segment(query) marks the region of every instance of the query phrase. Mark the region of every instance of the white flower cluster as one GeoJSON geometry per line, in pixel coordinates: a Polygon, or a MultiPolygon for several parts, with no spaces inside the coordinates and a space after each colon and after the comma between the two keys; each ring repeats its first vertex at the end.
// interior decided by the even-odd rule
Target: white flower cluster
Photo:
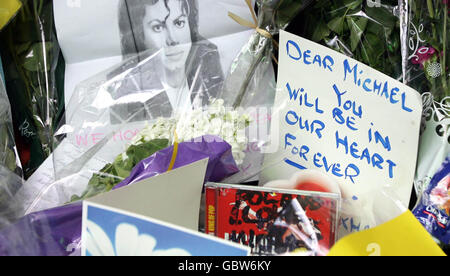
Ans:
{"type": "Polygon", "coordinates": [[[237,110],[225,108],[223,99],[214,99],[206,109],[197,109],[187,112],[182,112],[173,118],[158,118],[156,122],[152,125],[147,126],[133,139],[132,144],[136,145],[156,139],[172,139],[176,130],[178,138],[178,142],[188,141],[206,135],[214,135],[219,137],[231,145],[234,159],[238,165],[243,163],[248,142],[245,131],[250,123],[250,117],[246,114],[240,114],[237,110]]]}

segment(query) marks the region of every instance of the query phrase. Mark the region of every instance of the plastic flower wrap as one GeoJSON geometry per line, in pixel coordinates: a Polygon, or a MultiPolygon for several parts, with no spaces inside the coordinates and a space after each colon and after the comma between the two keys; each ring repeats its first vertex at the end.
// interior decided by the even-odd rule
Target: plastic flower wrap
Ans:
{"type": "Polygon", "coordinates": [[[53,0],[37,0],[29,1],[23,0],[23,6],[18,14],[1,33],[1,53],[5,67],[5,78],[7,91],[11,101],[12,114],[17,143],[26,179],[40,166],[53,150],[53,136],[55,128],[61,119],[64,108],[63,86],[65,65],[54,30],[53,7],[53,0]]]}
{"type": "Polygon", "coordinates": [[[235,109],[225,108],[223,100],[218,99],[218,93],[223,83],[223,76],[216,70],[220,60],[216,59],[218,51],[212,48],[207,51],[208,41],[192,42],[191,49],[192,54],[188,58],[180,80],[165,74],[166,66],[162,63],[165,57],[165,50],[150,50],[125,58],[123,62],[78,84],[67,106],[65,120],[59,126],[54,136],[55,150],[49,159],[29,180],[37,188],[33,189],[25,188],[22,193],[26,199],[27,213],[55,207],[71,201],[92,196],[101,192],[109,190],[129,175],[134,166],[155,152],[173,144],[210,134],[216,135],[233,146],[233,155],[238,160],[243,160],[243,152],[247,147],[247,139],[239,134],[247,128],[251,120],[246,112],[235,109]]]}
{"type": "Polygon", "coordinates": [[[310,1],[302,0],[256,0],[257,16],[250,1],[245,0],[253,14],[253,23],[231,13],[228,15],[239,24],[256,29],[247,43],[236,57],[227,73],[219,98],[224,99],[224,105],[228,110],[239,109],[250,115],[251,123],[246,135],[248,140],[247,147],[244,152],[243,161],[240,165],[241,172],[226,181],[230,183],[239,183],[256,180],[262,165],[264,148],[270,143],[269,133],[272,111],[276,90],[274,67],[276,61],[277,45],[276,38],[280,31],[286,28],[295,17],[310,1]]]}
{"type": "Polygon", "coordinates": [[[404,54],[405,72],[405,81],[411,86],[421,93],[430,92],[436,102],[440,102],[448,106],[450,94],[449,67],[450,54],[448,39],[450,31],[449,8],[449,2],[445,0],[412,1],[404,1],[404,15],[408,20],[403,27],[406,38],[404,41],[405,56],[404,54]]]}
{"type": "MultiPolygon", "coordinates": [[[[260,104],[267,105],[273,105],[275,93],[275,81],[272,63],[274,56],[274,37],[278,34],[281,29],[285,29],[288,25],[305,5],[309,1],[299,0],[257,0],[258,16],[254,15],[253,22],[247,22],[231,14],[238,23],[255,28],[255,32],[236,58],[227,75],[224,85],[224,90],[222,93],[222,97],[225,101],[226,106],[231,106],[235,108],[253,106],[260,104]]],[[[253,8],[250,1],[246,0],[249,7],[253,13],[253,8]]]]}
{"type": "Polygon", "coordinates": [[[450,248],[450,154],[431,180],[430,183],[419,199],[417,206],[413,210],[414,214],[432,236],[440,242],[442,247],[450,248]]]}
{"type": "Polygon", "coordinates": [[[20,211],[20,204],[19,200],[16,196],[17,191],[22,187],[22,170],[15,143],[14,138],[11,115],[10,103],[5,90],[2,74],[3,71],[1,61],[0,64],[0,227],[11,220],[15,219],[17,215],[17,211],[20,211]]]}
{"type": "Polygon", "coordinates": [[[184,117],[180,115],[166,118],[161,117],[157,119],[155,123],[147,126],[140,131],[133,139],[127,149],[116,157],[115,161],[111,164],[107,164],[99,173],[95,173],[89,182],[87,190],[83,192],[81,197],[74,196],[71,200],[74,201],[91,197],[97,194],[111,190],[118,184],[130,175],[131,172],[139,162],[152,155],[156,152],[169,146],[174,133],[177,133],[177,143],[194,140],[208,134],[216,136],[231,145],[232,154],[237,164],[241,164],[245,155],[244,151],[247,146],[247,141],[245,135],[239,135],[250,123],[248,115],[239,115],[237,111],[226,111],[223,105],[223,100],[213,100],[211,105],[204,110],[198,109],[194,111],[188,116],[184,117]]]}
{"type": "MultiPolygon", "coordinates": [[[[231,145],[233,156],[239,166],[243,163],[245,156],[244,152],[247,147],[248,140],[244,132],[251,122],[249,114],[241,113],[235,109],[228,110],[224,105],[224,99],[213,99],[210,105],[203,110],[198,109],[187,113],[182,113],[178,115],[176,120],[171,120],[168,122],[177,122],[173,124],[170,129],[175,131],[179,140],[184,141],[190,140],[206,134],[215,135],[221,138],[231,145]]],[[[156,128],[158,128],[158,121],[156,124],[156,128]]]]}
{"type": "Polygon", "coordinates": [[[448,36],[450,31],[449,10],[449,3],[445,0],[436,0],[418,1],[402,0],[400,12],[402,20],[402,49],[404,82],[422,94],[423,102],[423,114],[420,144],[415,186],[418,197],[422,196],[434,176],[450,153],[450,113],[449,52],[448,36]]]}

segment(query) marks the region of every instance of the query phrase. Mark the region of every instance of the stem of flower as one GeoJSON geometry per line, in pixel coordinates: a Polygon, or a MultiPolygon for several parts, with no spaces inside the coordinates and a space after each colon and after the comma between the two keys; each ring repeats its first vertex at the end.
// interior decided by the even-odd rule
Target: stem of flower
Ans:
{"type": "Polygon", "coordinates": [[[429,13],[430,14],[430,18],[434,19],[434,12],[432,0],[427,0],[427,4],[429,13]]]}
{"type": "MultiPolygon", "coordinates": [[[[435,14],[433,6],[433,0],[427,0],[427,4],[428,10],[430,17],[432,20],[435,19],[435,14]]],[[[436,31],[435,26],[433,22],[431,22],[433,37],[434,38],[436,38],[436,31]]]]}
{"type": "Polygon", "coordinates": [[[30,9],[29,8],[28,3],[25,3],[23,6],[23,21],[25,21],[30,17],[31,13],[30,9]]]}
{"type": "Polygon", "coordinates": [[[234,103],[233,104],[233,108],[238,108],[241,104],[243,100],[247,90],[250,82],[253,77],[256,70],[259,64],[260,64],[267,52],[267,47],[269,47],[272,42],[270,39],[265,39],[263,46],[260,49],[257,55],[253,61],[245,77],[243,84],[242,84],[237,97],[234,103]]]}
{"type": "Polygon", "coordinates": [[[44,5],[44,0],[40,0],[39,7],[38,6],[38,11],[39,15],[42,14],[42,10],[44,5]]]}

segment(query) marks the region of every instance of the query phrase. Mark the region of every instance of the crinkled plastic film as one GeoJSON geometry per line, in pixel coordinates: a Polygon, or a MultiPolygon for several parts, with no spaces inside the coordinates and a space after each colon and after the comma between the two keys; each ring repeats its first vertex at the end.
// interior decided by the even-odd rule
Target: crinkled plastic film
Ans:
{"type": "Polygon", "coordinates": [[[420,193],[419,199],[413,211],[413,212],[416,217],[430,234],[436,239],[437,243],[448,250],[450,246],[450,197],[450,156],[448,156],[436,172],[430,181],[425,190],[420,193]]]}
{"type": "Polygon", "coordinates": [[[233,112],[237,110],[243,115],[249,118],[248,126],[245,132],[238,132],[235,150],[237,157],[237,161],[240,166],[241,172],[227,180],[228,183],[240,183],[259,180],[257,176],[263,162],[263,149],[269,142],[272,109],[275,97],[276,81],[273,66],[276,62],[277,43],[275,39],[280,30],[285,29],[298,13],[307,6],[309,1],[297,0],[283,1],[273,1],[257,0],[256,7],[258,12],[254,23],[256,28],[254,33],[238,55],[231,66],[226,78],[219,98],[223,100],[225,109],[233,112]],[[245,138],[244,147],[240,142],[245,138]]]}
{"type": "MultiPolygon", "coordinates": [[[[0,228],[4,225],[16,219],[21,213],[20,206],[20,202],[16,196],[17,192],[23,185],[22,174],[22,170],[14,139],[12,124],[10,104],[6,92],[2,76],[0,74],[0,228]]],[[[4,70],[0,70],[1,73],[4,70]]]]}
{"type": "Polygon", "coordinates": [[[416,174],[414,185],[418,200],[413,210],[416,217],[443,248],[448,248],[448,212],[445,206],[448,198],[448,189],[445,174],[448,169],[448,159],[450,155],[450,121],[449,110],[450,88],[448,67],[449,61],[449,48],[448,39],[450,27],[449,14],[449,1],[416,1],[400,0],[401,24],[403,81],[423,95],[423,114],[416,174]]]}
{"type": "Polygon", "coordinates": [[[421,133],[421,140],[415,185],[416,192],[420,198],[427,188],[431,179],[445,160],[450,154],[450,142],[449,129],[450,118],[449,113],[450,85],[448,76],[449,52],[448,36],[450,28],[449,13],[449,7],[447,1],[401,1],[402,5],[401,13],[402,19],[402,50],[404,82],[422,94],[424,109],[421,133]]]}
{"type": "Polygon", "coordinates": [[[22,162],[25,178],[30,177],[33,173],[53,151],[53,136],[55,128],[63,118],[64,108],[63,86],[65,65],[56,36],[53,19],[53,0],[21,0],[23,5],[16,17],[2,30],[1,36],[2,44],[0,48],[5,68],[5,79],[8,96],[11,100],[11,107],[16,140],[20,157],[22,162]]]}
{"type": "Polygon", "coordinates": [[[405,19],[405,24],[402,25],[404,36],[403,41],[404,55],[403,57],[405,82],[412,87],[421,93],[431,92],[435,101],[440,102],[445,99],[444,103],[448,105],[448,98],[450,95],[449,73],[448,69],[449,61],[449,47],[448,38],[450,30],[449,9],[448,1],[431,0],[429,1],[402,1],[404,7],[402,11],[402,15],[405,19]]]}
{"type": "MultiPolygon", "coordinates": [[[[177,45],[178,49],[188,49],[182,75],[172,73],[166,59],[172,49],[149,50],[136,54],[129,54],[125,60],[116,66],[80,83],[72,96],[65,114],[65,121],[61,122],[54,134],[54,151],[51,156],[53,163],[49,167],[53,172],[54,182],[41,184],[37,189],[25,188],[23,194],[28,197],[25,202],[26,216],[23,223],[36,232],[35,225],[29,223],[32,217],[48,210],[63,208],[79,201],[113,189],[130,175],[135,167],[146,158],[168,147],[194,139],[195,144],[227,143],[232,138],[230,151],[231,157],[242,163],[245,158],[242,153],[246,148],[249,141],[234,134],[239,130],[246,130],[252,120],[247,112],[243,112],[226,104],[227,94],[222,92],[224,81],[230,82],[230,78],[222,72],[216,46],[198,35],[190,45],[177,45]],[[209,134],[218,136],[204,140],[198,138],[209,134]],[[219,119],[223,125],[214,125],[219,119]],[[199,120],[185,121],[194,117],[199,120]],[[202,123],[204,128],[197,128],[202,123]]],[[[264,50],[265,63],[256,72],[250,81],[254,87],[263,87],[267,96],[262,97],[254,91],[247,94],[247,106],[264,106],[267,115],[273,102],[274,81],[270,47],[264,50]]],[[[225,173],[231,168],[229,164],[222,172],[227,178],[237,172],[225,173]]],[[[44,254],[37,246],[32,254],[44,254]]],[[[44,214],[41,226],[48,226],[44,214]]],[[[191,10],[193,17],[189,20],[195,20],[195,11],[191,10]]],[[[235,62],[243,60],[239,56],[235,62]]],[[[55,242],[50,236],[49,242],[55,242]]],[[[50,228],[59,227],[51,224],[50,228]]],[[[221,179],[210,179],[216,182],[221,179]]],[[[65,222],[61,221],[62,228],[65,222]]]]}
{"type": "Polygon", "coordinates": [[[66,114],[66,121],[58,130],[55,135],[56,140],[61,141],[53,155],[53,163],[56,181],[43,189],[39,197],[34,200],[30,210],[40,210],[51,205],[55,206],[108,191],[128,176],[132,169],[143,159],[172,144],[174,140],[170,125],[175,119],[176,112],[182,99],[177,94],[183,95],[185,100],[193,107],[200,107],[212,99],[223,79],[221,72],[207,71],[211,59],[207,57],[218,53],[204,41],[192,44],[191,55],[196,56],[187,62],[186,72],[196,71],[192,80],[185,76],[180,81],[180,87],[173,89],[164,75],[164,68],[160,61],[164,55],[164,49],[154,53],[146,52],[128,59],[119,65],[78,85],[76,90],[68,105],[75,108],[66,114]],[[98,187],[86,193],[88,186],[98,187]],[[155,131],[147,131],[154,126],[159,126],[155,131]]]}

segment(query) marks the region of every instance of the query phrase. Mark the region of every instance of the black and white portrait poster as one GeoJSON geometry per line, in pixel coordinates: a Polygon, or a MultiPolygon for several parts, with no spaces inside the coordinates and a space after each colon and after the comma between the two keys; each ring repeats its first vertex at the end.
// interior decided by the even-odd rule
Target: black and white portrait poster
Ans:
{"type": "MultiPolygon", "coordinates": [[[[112,92],[110,101],[128,101],[122,98],[159,86],[166,92],[157,104],[165,100],[173,106],[189,107],[198,95],[182,96],[190,91],[198,92],[194,78],[201,79],[206,93],[200,101],[216,96],[223,80],[233,61],[252,33],[249,29],[238,24],[227,16],[230,11],[251,21],[251,15],[244,0],[63,0],[54,1],[55,21],[59,42],[66,61],[65,94],[67,118],[75,108],[68,105],[75,89],[79,83],[142,52],[148,53],[142,59],[162,50],[160,67],[149,61],[148,68],[139,68],[147,73],[139,75],[138,81],[135,77],[127,83],[121,80],[121,88],[112,92]],[[178,93],[169,93],[174,89],[178,93]],[[202,68],[199,73],[200,62],[202,68]]],[[[120,106],[114,110],[118,122],[124,121],[121,116],[128,116],[126,111],[137,107],[126,106],[124,111],[120,106]]],[[[137,120],[147,120],[146,116],[138,116],[137,120]]],[[[168,115],[160,112],[153,116],[168,115]]]]}

